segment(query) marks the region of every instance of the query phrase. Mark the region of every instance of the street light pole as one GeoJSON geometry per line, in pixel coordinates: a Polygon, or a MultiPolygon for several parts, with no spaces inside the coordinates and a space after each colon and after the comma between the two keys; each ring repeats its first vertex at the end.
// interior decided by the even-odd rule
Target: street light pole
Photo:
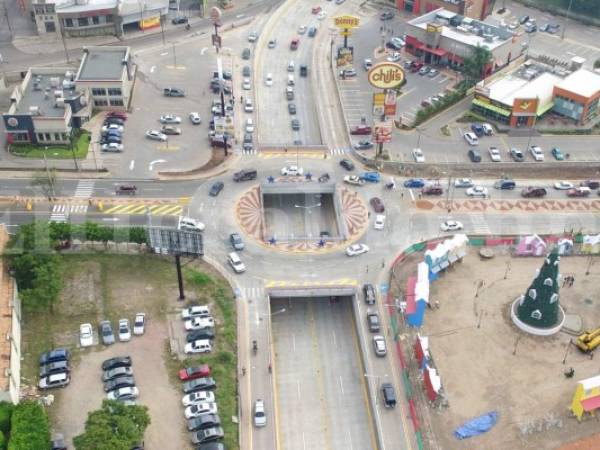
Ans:
{"type": "Polygon", "coordinates": [[[566,29],[568,24],[569,16],[571,9],[573,1],[574,0],[570,0],[566,15],[566,18],[561,35],[561,40],[564,40],[566,29]]]}

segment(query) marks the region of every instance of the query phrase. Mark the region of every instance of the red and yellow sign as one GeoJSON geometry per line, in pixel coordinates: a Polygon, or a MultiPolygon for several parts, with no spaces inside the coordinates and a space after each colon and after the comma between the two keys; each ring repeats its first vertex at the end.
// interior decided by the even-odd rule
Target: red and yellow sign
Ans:
{"type": "Polygon", "coordinates": [[[339,28],[345,30],[354,28],[358,28],[360,22],[359,18],[352,16],[346,15],[344,16],[339,16],[334,18],[334,25],[339,28]]]}
{"type": "Polygon", "coordinates": [[[396,63],[386,62],[375,64],[368,72],[368,81],[373,87],[383,89],[390,89],[399,86],[405,79],[404,71],[400,65],[396,63]]]}
{"type": "Polygon", "coordinates": [[[393,126],[392,122],[381,122],[374,124],[373,132],[373,137],[374,141],[378,144],[387,143],[391,142],[392,138],[392,134],[393,126]]]}
{"type": "Polygon", "coordinates": [[[442,29],[442,25],[439,24],[429,23],[426,26],[426,32],[431,33],[441,33],[442,29]]]}
{"type": "Polygon", "coordinates": [[[142,20],[139,22],[139,26],[141,30],[144,30],[160,26],[160,16],[155,16],[157,17],[153,17],[142,20]]]}
{"type": "Polygon", "coordinates": [[[538,98],[522,99],[514,99],[512,112],[515,114],[534,114],[537,112],[538,104],[538,98]]]}

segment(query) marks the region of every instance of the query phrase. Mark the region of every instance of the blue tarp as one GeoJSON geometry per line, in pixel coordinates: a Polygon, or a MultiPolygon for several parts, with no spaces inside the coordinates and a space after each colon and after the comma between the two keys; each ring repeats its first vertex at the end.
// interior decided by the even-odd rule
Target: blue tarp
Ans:
{"type": "Polygon", "coordinates": [[[454,431],[454,435],[458,440],[466,439],[489,431],[497,422],[497,412],[493,411],[468,421],[454,431]]]}

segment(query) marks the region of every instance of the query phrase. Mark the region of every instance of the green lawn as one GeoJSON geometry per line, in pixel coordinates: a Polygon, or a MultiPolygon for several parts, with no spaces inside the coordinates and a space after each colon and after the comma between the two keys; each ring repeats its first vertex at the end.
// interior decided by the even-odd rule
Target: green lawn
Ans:
{"type": "MultiPolygon", "coordinates": [[[[45,146],[40,144],[11,144],[10,149],[11,153],[17,156],[29,158],[42,159],[44,158],[45,146]]],[[[46,157],[49,159],[70,159],[74,157],[68,145],[58,145],[56,146],[47,146],[46,157]]],[[[82,132],[78,138],[74,142],[74,151],[76,159],[86,159],[89,145],[89,132],[82,132]]]]}

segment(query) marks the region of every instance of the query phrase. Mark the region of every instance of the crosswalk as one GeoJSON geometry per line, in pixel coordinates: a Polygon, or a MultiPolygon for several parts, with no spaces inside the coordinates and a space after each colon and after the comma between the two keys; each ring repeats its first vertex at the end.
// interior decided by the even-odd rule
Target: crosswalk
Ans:
{"type": "Polygon", "coordinates": [[[49,220],[50,222],[63,223],[67,222],[68,216],[73,213],[78,214],[85,214],[88,210],[88,205],[74,205],[58,204],[53,206],[49,220]]]}
{"type": "Polygon", "coordinates": [[[492,234],[487,221],[484,214],[478,213],[474,214],[469,214],[468,218],[469,217],[471,221],[472,226],[471,227],[470,233],[479,234],[492,234]]]}
{"type": "Polygon", "coordinates": [[[104,214],[115,214],[138,215],[143,215],[147,214],[157,216],[164,216],[169,215],[178,216],[183,214],[183,205],[170,203],[166,204],[146,205],[148,204],[133,203],[135,204],[127,204],[107,206],[102,212],[104,214]]]}
{"type": "Polygon", "coordinates": [[[264,287],[254,286],[252,287],[243,287],[240,289],[242,298],[249,300],[257,301],[265,298],[266,294],[264,287]]]}
{"type": "Polygon", "coordinates": [[[76,198],[84,198],[86,199],[91,197],[92,195],[95,183],[95,180],[80,180],[77,185],[74,196],[76,198]]]}
{"type": "MultiPolygon", "coordinates": [[[[296,155],[296,152],[290,151],[289,153],[275,152],[260,152],[255,149],[253,150],[242,150],[242,155],[247,156],[257,156],[260,158],[266,158],[289,157],[290,154],[296,155]]],[[[334,148],[328,150],[328,153],[333,156],[345,155],[350,152],[350,148],[334,148]]],[[[319,152],[301,151],[297,154],[302,157],[323,158],[323,153],[319,152]]]]}

